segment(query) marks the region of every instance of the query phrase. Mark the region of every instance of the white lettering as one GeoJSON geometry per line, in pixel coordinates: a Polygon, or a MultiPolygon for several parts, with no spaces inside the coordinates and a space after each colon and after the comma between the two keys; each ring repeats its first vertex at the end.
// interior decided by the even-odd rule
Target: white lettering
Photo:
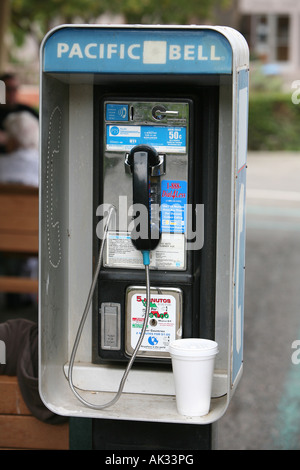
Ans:
{"type": "Polygon", "coordinates": [[[216,50],[215,45],[213,45],[211,46],[211,50],[210,59],[213,61],[217,61],[221,60],[221,57],[216,56],[215,53],[216,55],[216,50]]]}
{"type": "MultiPolygon", "coordinates": [[[[57,43],[57,58],[68,57],[68,58],[107,59],[112,59],[115,54],[116,58],[123,59],[141,60],[141,51],[142,45],[135,43],[129,45],[112,43],[90,43],[83,46],[78,43],[69,44],[65,43],[57,43]]],[[[168,60],[172,61],[176,60],[193,61],[219,61],[223,58],[217,54],[216,46],[212,45],[207,47],[202,45],[186,44],[182,46],[178,44],[170,44],[168,47],[168,60]]],[[[150,58],[147,55],[147,60],[143,62],[153,64],[166,63],[167,57],[167,51],[166,47],[160,57],[155,56],[155,49],[151,49],[146,40],[144,43],[144,53],[152,54],[150,58]],[[145,43],[147,43],[147,47],[145,49],[145,43]],[[154,53],[154,59],[152,57],[154,53]]],[[[297,90],[292,97],[292,102],[298,102],[297,94],[297,90]]],[[[294,81],[293,87],[298,86],[298,81],[294,81]]]]}
{"type": "Polygon", "coordinates": [[[104,44],[100,44],[99,47],[99,58],[102,59],[104,58],[104,44]]]}
{"type": "MultiPolygon", "coordinates": [[[[146,207],[142,204],[134,204],[128,207],[127,196],[119,196],[119,203],[117,208],[116,206],[110,215],[112,206],[108,204],[99,205],[96,210],[96,215],[102,217],[96,227],[96,234],[98,238],[103,240],[106,225],[110,222],[109,229],[118,231],[131,232],[130,236],[134,240],[139,238],[144,239],[148,237],[148,212],[146,207]],[[133,216],[136,217],[133,222],[133,216]]],[[[187,229],[185,234],[186,246],[186,250],[196,250],[201,249],[204,245],[204,204],[197,204],[195,209],[191,204],[184,204],[184,211],[187,221],[187,229]],[[195,224],[195,231],[192,222],[192,218],[196,215],[195,224]]],[[[162,207],[154,203],[152,207],[155,213],[159,213],[162,207]]],[[[172,236],[171,232],[164,231],[164,236],[166,241],[168,234],[172,236]]],[[[153,238],[156,238],[154,233],[153,238]]]]}
{"type": "Polygon", "coordinates": [[[133,54],[133,49],[139,48],[142,46],[139,44],[133,44],[128,47],[128,56],[133,59],[137,60],[141,57],[133,54]]]}
{"type": "Polygon", "coordinates": [[[194,60],[194,52],[195,46],[193,45],[185,45],[184,48],[184,60],[194,60]]]}
{"type": "Polygon", "coordinates": [[[90,53],[90,49],[93,48],[97,47],[97,44],[95,43],[90,43],[92,44],[88,44],[85,48],[84,51],[87,58],[96,59],[97,57],[97,55],[96,54],[92,54],[90,53]]]}
{"type": "Polygon", "coordinates": [[[109,60],[112,56],[112,54],[117,53],[117,44],[108,44],[107,49],[107,57],[109,60]]]}
{"type": "Polygon", "coordinates": [[[69,51],[69,47],[68,44],[64,43],[58,43],[57,48],[57,57],[60,58],[61,58],[63,53],[65,53],[69,51]]]}
{"type": "Polygon", "coordinates": [[[293,364],[296,365],[300,363],[300,357],[299,359],[300,349],[300,342],[299,340],[295,340],[292,344],[292,348],[297,350],[292,354],[291,359],[293,364]]]}
{"type": "Polygon", "coordinates": [[[295,88],[296,90],[296,91],[292,93],[292,97],[291,99],[293,104],[299,104],[300,102],[299,96],[300,92],[300,80],[296,80],[292,82],[292,88],[295,88]]]}
{"type": "Polygon", "coordinates": [[[0,104],[5,104],[6,102],[6,89],[5,84],[1,79],[0,82],[0,104]]]}
{"type": "Polygon", "coordinates": [[[0,364],[6,364],[6,346],[4,341],[2,340],[0,340],[0,364]]]}
{"type": "Polygon", "coordinates": [[[117,456],[114,454],[113,453],[112,457],[106,457],[105,462],[106,465],[130,465],[134,468],[138,465],[139,459],[139,457],[123,457],[117,456]]]}
{"type": "Polygon", "coordinates": [[[208,60],[208,57],[207,56],[203,56],[203,47],[204,46],[200,45],[198,47],[198,60],[208,60]]]}
{"type": "Polygon", "coordinates": [[[79,58],[83,58],[83,55],[79,44],[78,43],[74,43],[71,49],[69,56],[69,58],[72,58],[74,56],[78,56],[79,58]]]}
{"type": "Polygon", "coordinates": [[[177,60],[181,58],[181,49],[179,45],[170,45],[169,52],[169,60],[177,60]]]}

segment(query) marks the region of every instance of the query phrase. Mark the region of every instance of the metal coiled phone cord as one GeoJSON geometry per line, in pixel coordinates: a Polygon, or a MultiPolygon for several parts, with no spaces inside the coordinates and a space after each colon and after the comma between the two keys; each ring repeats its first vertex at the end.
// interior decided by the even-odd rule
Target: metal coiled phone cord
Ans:
{"type": "Polygon", "coordinates": [[[114,207],[110,209],[103,237],[100,247],[98,260],[86,304],[78,329],[72,351],[69,364],[68,381],[71,389],[77,398],[85,405],[94,409],[104,409],[116,403],[120,397],[122,392],[128,375],[144,337],[148,321],[150,306],[150,290],[149,267],[149,254],[144,255],[144,260],[146,279],[146,301],[147,299],[145,317],[140,337],[126,368],[120,383],[118,391],[114,398],[108,403],[100,405],[94,404],[87,401],[78,393],[74,386],[72,376],[75,357],[80,340],[83,328],[89,311],[101,266],[102,262],[104,246],[111,217],[114,207]]]}

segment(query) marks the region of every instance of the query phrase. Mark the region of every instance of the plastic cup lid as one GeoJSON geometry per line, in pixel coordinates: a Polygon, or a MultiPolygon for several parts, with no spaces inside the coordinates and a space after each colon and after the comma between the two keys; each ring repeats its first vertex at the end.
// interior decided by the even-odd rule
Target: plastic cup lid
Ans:
{"type": "Polygon", "coordinates": [[[197,355],[204,356],[213,355],[218,353],[218,343],[212,340],[201,338],[184,338],[182,339],[176,340],[171,343],[169,347],[170,353],[176,355],[197,355]]]}

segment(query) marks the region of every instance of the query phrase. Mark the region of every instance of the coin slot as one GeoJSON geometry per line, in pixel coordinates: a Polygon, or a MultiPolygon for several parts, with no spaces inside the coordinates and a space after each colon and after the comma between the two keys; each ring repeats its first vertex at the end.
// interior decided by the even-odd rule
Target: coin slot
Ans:
{"type": "Polygon", "coordinates": [[[130,114],[129,112],[130,118],[130,120],[133,121],[134,115],[134,108],[132,105],[130,108],[130,114]]]}

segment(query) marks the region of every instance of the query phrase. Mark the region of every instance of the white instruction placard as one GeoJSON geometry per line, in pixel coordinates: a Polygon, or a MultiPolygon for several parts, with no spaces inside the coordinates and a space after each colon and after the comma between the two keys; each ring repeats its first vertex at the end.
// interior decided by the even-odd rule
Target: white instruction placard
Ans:
{"type": "MultiPolygon", "coordinates": [[[[153,351],[158,352],[167,351],[170,342],[176,339],[176,301],[175,296],[163,294],[153,294],[151,296],[149,318],[147,329],[141,346],[139,351],[153,351]]],[[[134,349],[140,336],[145,316],[146,306],[146,296],[139,294],[134,294],[131,299],[131,348],[134,349]]]]}
{"type": "MultiPolygon", "coordinates": [[[[104,266],[116,268],[139,269],[144,269],[143,261],[141,252],[136,249],[132,243],[129,232],[108,232],[107,236],[105,258],[104,266]]],[[[185,241],[184,234],[162,233],[161,240],[157,248],[150,253],[150,268],[165,270],[183,270],[186,268],[185,263],[185,241]]]]}

